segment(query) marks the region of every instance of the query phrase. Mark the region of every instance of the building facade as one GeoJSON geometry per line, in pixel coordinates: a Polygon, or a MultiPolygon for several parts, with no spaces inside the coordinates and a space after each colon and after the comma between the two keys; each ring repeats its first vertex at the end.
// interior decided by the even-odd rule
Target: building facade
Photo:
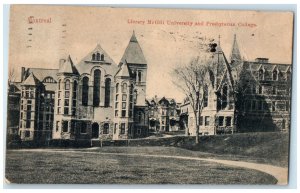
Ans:
{"type": "Polygon", "coordinates": [[[51,139],[82,140],[110,140],[129,139],[137,137],[142,137],[148,135],[148,107],[146,103],[146,91],[147,63],[136,37],[134,31],[128,45],[118,66],[103,49],[99,44],[76,65],[73,62],[71,56],[63,57],[59,62],[59,69],[50,69],[22,68],[21,83],[14,83],[19,85],[20,102],[19,109],[20,113],[19,126],[19,134],[22,140],[45,142],[51,139]]]}
{"type": "MultiPolygon", "coordinates": [[[[236,37],[234,36],[232,51],[228,61],[220,46],[217,47],[210,62],[211,69],[206,75],[206,79],[202,95],[203,97],[203,106],[199,120],[200,128],[199,135],[209,135],[240,132],[277,131],[289,131],[290,125],[291,77],[291,64],[286,64],[270,63],[267,58],[258,58],[254,61],[244,61],[240,53],[236,37]]],[[[185,127],[188,127],[189,134],[196,135],[195,115],[188,100],[181,105],[181,118],[184,122],[185,127]]]]}
{"type": "Polygon", "coordinates": [[[165,132],[176,131],[180,130],[179,121],[179,107],[174,98],[164,98],[166,97],[158,98],[156,95],[155,97],[149,100],[147,100],[148,105],[149,117],[149,130],[153,132],[165,132]]]}

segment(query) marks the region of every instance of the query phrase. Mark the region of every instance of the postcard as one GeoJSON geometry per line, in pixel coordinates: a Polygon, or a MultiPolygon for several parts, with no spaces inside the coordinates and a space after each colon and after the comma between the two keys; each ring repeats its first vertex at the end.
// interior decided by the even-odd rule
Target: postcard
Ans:
{"type": "Polygon", "coordinates": [[[94,6],[28,5],[11,5],[9,23],[9,71],[8,78],[5,174],[6,183],[11,184],[234,184],[258,185],[267,184],[288,185],[289,152],[291,123],[291,92],[293,32],[293,12],[181,9],[135,8],[118,8],[94,6]]]}

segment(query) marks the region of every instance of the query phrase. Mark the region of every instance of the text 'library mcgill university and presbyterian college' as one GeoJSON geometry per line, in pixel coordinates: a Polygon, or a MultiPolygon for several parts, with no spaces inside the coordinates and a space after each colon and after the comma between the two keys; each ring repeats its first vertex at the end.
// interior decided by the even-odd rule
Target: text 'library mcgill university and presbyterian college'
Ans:
{"type": "MultiPolygon", "coordinates": [[[[147,74],[147,63],[141,47],[134,33],[133,34],[118,66],[99,44],[77,64],[73,63],[71,56],[60,59],[59,64],[59,69],[33,68],[22,67],[20,82],[9,81],[7,131],[8,135],[16,135],[23,141],[34,141],[42,144],[54,140],[117,140],[139,138],[144,138],[154,133],[185,133],[192,136],[196,135],[195,117],[188,99],[179,102],[171,98],[161,97],[146,98],[147,74]]],[[[200,135],[212,135],[241,132],[273,131],[288,132],[290,125],[291,64],[269,63],[268,58],[258,58],[254,61],[245,61],[240,53],[236,35],[234,38],[231,53],[228,60],[221,48],[217,45],[211,64],[214,70],[209,73],[211,81],[207,84],[203,95],[204,105],[199,119],[200,135]],[[235,93],[234,88],[238,81],[243,81],[244,89],[242,97],[235,93]]]]}

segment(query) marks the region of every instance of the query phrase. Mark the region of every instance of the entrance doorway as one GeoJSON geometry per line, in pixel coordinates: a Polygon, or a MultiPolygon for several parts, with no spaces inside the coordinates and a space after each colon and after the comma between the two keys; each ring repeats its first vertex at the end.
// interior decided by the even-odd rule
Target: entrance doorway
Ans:
{"type": "Polygon", "coordinates": [[[97,123],[93,123],[92,126],[92,137],[93,139],[98,138],[99,138],[99,124],[97,123]]]}

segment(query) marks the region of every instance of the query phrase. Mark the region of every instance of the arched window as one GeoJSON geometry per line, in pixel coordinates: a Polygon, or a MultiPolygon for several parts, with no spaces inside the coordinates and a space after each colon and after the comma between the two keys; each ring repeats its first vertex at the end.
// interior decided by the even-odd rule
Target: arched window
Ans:
{"type": "Polygon", "coordinates": [[[208,105],[208,86],[206,85],[204,86],[203,101],[203,107],[207,107],[208,105]]]}
{"type": "Polygon", "coordinates": [[[274,70],[273,73],[273,80],[278,80],[278,74],[277,70],[274,70]]]}
{"type": "Polygon", "coordinates": [[[87,106],[88,104],[88,98],[89,88],[89,84],[88,86],[89,79],[88,77],[84,77],[82,80],[82,105],[87,106]]]}
{"type": "Polygon", "coordinates": [[[97,61],[100,61],[100,53],[97,53],[97,61]]]}
{"type": "Polygon", "coordinates": [[[101,76],[101,71],[97,69],[97,70],[94,71],[94,78],[93,93],[93,106],[99,106],[100,102],[100,92],[101,76]]]}
{"type": "Polygon", "coordinates": [[[124,83],[122,85],[122,92],[125,93],[127,92],[127,85],[128,84],[124,83]]]}
{"type": "Polygon", "coordinates": [[[119,83],[117,83],[116,86],[116,93],[120,92],[119,91],[119,83]]]}
{"type": "Polygon", "coordinates": [[[103,134],[109,134],[109,124],[107,123],[105,123],[103,127],[103,134]]]}
{"type": "Polygon", "coordinates": [[[264,78],[264,73],[263,69],[260,69],[259,72],[259,80],[263,80],[264,78]]]}
{"type": "Polygon", "coordinates": [[[94,54],[93,53],[92,58],[93,61],[96,60],[96,55],[94,54]]]}
{"type": "Polygon", "coordinates": [[[70,90],[70,80],[66,80],[65,83],[65,90],[70,90]]]}
{"type": "Polygon", "coordinates": [[[222,98],[221,96],[222,103],[222,107],[221,105],[222,109],[223,109],[227,107],[228,101],[228,87],[225,83],[225,85],[223,85],[222,92],[222,98]]]}
{"type": "Polygon", "coordinates": [[[104,55],[102,53],[101,57],[101,61],[104,61],[104,55]]]}
{"type": "Polygon", "coordinates": [[[111,79],[109,78],[108,77],[105,81],[105,102],[104,106],[107,107],[111,106],[110,105],[110,95],[111,79]]]}
{"type": "Polygon", "coordinates": [[[55,80],[51,77],[47,77],[42,81],[45,83],[55,83],[55,80]]]}

